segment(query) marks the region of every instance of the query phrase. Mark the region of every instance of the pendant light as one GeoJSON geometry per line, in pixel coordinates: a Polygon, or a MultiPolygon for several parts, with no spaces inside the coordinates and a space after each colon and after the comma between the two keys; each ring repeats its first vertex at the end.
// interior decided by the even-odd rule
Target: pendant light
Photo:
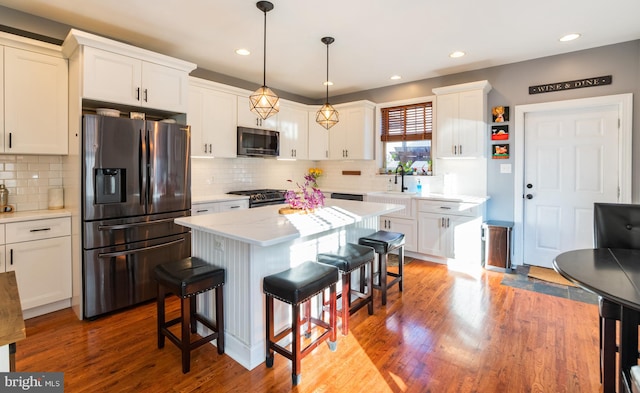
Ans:
{"type": "Polygon", "coordinates": [[[337,110],[329,103],[328,95],[329,85],[329,45],[334,42],[334,37],[324,37],[320,40],[326,45],[327,49],[327,77],[325,82],[326,88],[326,98],[325,103],[319,110],[316,115],[316,122],[328,130],[333,126],[338,123],[339,119],[339,114],[337,110]]]}
{"type": "Polygon", "coordinates": [[[256,7],[264,13],[264,48],[263,52],[264,56],[263,67],[263,85],[259,88],[249,97],[250,101],[250,110],[258,115],[262,119],[264,120],[279,112],[279,98],[271,89],[266,86],[266,18],[267,12],[271,11],[275,6],[269,1],[260,1],[256,3],[256,7]]]}

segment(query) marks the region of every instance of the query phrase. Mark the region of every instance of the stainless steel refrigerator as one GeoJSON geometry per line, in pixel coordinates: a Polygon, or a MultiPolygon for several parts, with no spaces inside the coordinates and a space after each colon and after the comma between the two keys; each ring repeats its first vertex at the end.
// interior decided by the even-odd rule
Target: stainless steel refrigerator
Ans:
{"type": "Polygon", "coordinates": [[[92,115],[84,115],[83,120],[83,201],[82,212],[83,230],[83,291],[84,317],[89,318],[137,304],[154,298],[158,291],[151,272],[157,264],[191,256],[191,237],[188,228],[175,224],[173,219],[190,215],[190,130],[188,126],[168,123],[92,115]]]}

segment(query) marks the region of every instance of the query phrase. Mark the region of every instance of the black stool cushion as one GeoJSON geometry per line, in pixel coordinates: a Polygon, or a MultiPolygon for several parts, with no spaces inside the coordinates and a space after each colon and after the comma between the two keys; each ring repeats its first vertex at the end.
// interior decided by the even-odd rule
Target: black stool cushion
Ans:
{"type": "Polygon", "coordinates": [[[392,250],[404,245],[404,233],[391,232],[380,230],[368,236],[362,237],[359,240],[359,244],[371,247],[373,247],[376,253],[385,254],[392,250]]]}
{"type": "Polygon", "coordinates": [[[322,253],[318,254],[317,259],[318,262],[334,266],[338,268],[342,272],[350,272],[359,268],[370,261],[374,260],[375,254],[373,248],[349,243],[332,253],[322,253]]]}
{"type": "Polygon", "coordinates": [[[181,297],[189,297],[214,288],[225,283],[225,270],[214,266],[197,257],[191,257],[180,260],[161,264],[154,268],[154,275],[158,283],[166,287],[172,292],[181,297]]]}
{"type": "Polygon", "coordinates": [[[601,297],[599,297],[599,314],[601,318],[620,320],[621,318],[621,306],[618,304],[612,302],[601,297]]]}
{"type": "Polygon", "coordinates": [[[302,302],[338,281],[339,275],[338,269],[334,267],[313,262],[307,261],[302,264],[279,273],[264,277],[263,282],[263,291],[267,294],[275,297],[291,304],[298,304],[302,302]]]}

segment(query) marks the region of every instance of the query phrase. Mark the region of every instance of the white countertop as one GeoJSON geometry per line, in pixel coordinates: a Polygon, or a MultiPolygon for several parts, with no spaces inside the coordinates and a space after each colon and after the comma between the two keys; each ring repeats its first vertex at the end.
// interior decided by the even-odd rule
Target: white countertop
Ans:
{"type": "Polygon", "coordinates": [[[197,230],[261,246],[268,246],[323,232],[330,229],[338,228],[370,218],[402,210],[404,206],[392,204],[326,199],[326,206],[310,214],[294,214],[282,215],[277,212],[283,205],[275,205],[181,218],[174,220],[179,224],[197,230]]]}
{"type": "Polygon", "coordinates": [[[230,201],[239,200],[248,200],[249,196],[238,195],[224,194],[214,194],[212,195],[192,196],[192,204],[196,205],[199,204],[218,202],[230,201]]]}
{"type": "Polygon", "coordinates": [[[22,211],[14,212],[0,213],[0,224],[4,224],[8,223],[26,221],[44,219],[58,218],[65,217],[69,217],[73,214],[68,210],[62,209],[55,210],[40,210],[22,211]]]}

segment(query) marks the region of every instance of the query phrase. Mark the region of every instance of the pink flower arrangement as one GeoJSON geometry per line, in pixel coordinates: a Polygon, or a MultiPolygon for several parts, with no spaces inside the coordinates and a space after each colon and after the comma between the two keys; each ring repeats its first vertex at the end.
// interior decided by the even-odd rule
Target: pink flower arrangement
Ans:
{"type": "MultiPolygon", "coordinates": [[[[285,200],[293,209],[312,210],[324,206],[324,194],[315,185],[315,178],[310,174],[306,174],[304,177],[305,181],[303,186],[296,182],[299,191],[289,190],[285,193],[285,200]]],[[[293,182],[292,180],[288,180],[286,181],[293,182]]]]}

